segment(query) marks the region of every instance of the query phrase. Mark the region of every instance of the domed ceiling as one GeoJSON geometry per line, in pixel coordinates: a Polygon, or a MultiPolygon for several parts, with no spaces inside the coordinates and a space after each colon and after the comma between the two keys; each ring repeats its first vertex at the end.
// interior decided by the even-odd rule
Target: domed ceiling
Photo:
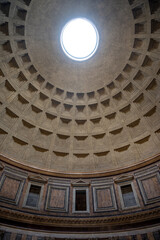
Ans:
{"type": "Polygon", "coordinates": [[[0,125],[0,149],[1,155],[18,163],[28,166],[58,173],[96,173],[109,172],[127,168],[144,162],[160,153],[160,14],[159,1],[135,0],[22,0],[0,0],[0,125]],[[100,37],[98,50],[91,58],[83,62],[77,62],[68,58],[64,53],[60,44],[60,36],[63,26],[70,20],[77,17],[87,18],[97,27],[100,37]]]}

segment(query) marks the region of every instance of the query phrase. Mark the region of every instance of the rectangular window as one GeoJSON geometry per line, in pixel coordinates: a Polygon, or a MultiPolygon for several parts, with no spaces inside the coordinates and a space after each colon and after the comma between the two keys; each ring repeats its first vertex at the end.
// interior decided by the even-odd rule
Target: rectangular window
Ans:
{"type": "Polygon", "coordinates": [[[124,206],[125,207],[130,207],[135,206],[137,205],[136,201],[132,188],[131,184],[127,185],[121,186],[122,198],[123,198],[124,206]]]}
{"type": "Polygon", "coordinates": [[[155,240],[159,240],[160,238],[160,229],[159,231],[153,232],[153,235],[155,240]]]}
{"type": "Polygon", "coordinates": [[[27,235],[26,238],[26,240],[32,240],[32,236],[31,235],[27,235]]]}
{"type": "Polygon", "coordinates": [[[11,238],[11,233],[9,232],[5,232],[3,237],[1,238],[5,240],[10,240],[11,238]]]}
{"type": "Polygon", "coordinates": [[[141,234],[141,236],[142,240],[149,240],[147,234],[141,234]]]}
{"type": "Polygon", "coordinates": [[[26,204],[26,206],[33,207],[37,208],[38,206],[40,195],[41,188],[40,186],[32,185],[31,184],[27,199],[26,204]]]}
{"type": "Polygon", "coordinates": [[[21,240],[22,238],[22,234],[17,234],[15,240],[21,240]]]}
{"type": "Polygon", "coordinates": [[[78,211],[85,211],[87,210],[86,201],[86,190],[76,190],[76,197],[75,210],[78,211]]]}
{"type": "Polygon", "coordinates": [[[76,187],[74,188],[73,189],[73,212],[78,213],[89,213],[89,191],[88,187],[76,187]]]}
{"type": "Polygon", "coordinates": [[[137,236],[136,235],[132,235],[131,238],[131,240],[137,240],[137,236]]]}

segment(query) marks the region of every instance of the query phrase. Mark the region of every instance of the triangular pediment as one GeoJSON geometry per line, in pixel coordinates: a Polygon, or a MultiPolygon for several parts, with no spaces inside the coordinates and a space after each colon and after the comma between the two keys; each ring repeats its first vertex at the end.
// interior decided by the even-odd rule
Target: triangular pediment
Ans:
{"type": "Polygon", "coordinates": [[[88,186],[91,184],[87,181],[85,181],[81,179],[77,180],[76,180],[72,182],[72,185],[75,186],[88,186]]]}
{"type": "Polygon", "coordinates": [[[132,175],[122,175],[120,176],[114,180],[116,184],[117,183],[124,182],[125,181],[129,181],[133,180],[134,176],[132,175]]]}
{"type": "Polygon", "coordinates": [[[28,178],[29,180],[42,183],[47,183],[48,180],[47,179],[43,177],[38,175],[39,176],[35,175],[29,175],[28,178]]]}

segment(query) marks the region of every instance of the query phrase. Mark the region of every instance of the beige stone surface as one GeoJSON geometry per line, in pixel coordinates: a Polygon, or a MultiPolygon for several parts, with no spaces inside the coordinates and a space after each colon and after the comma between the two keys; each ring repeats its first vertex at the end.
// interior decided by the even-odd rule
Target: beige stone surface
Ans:
{"type": "Polygon", "coordinates": [[[5,156],[23,164],[56,172],[73,173],[101,172],[114,170],[134,165],[160,153],[160,10],[156,4],[149,4],[149,0],[136,0],[132,1],[122,0],[57,0],[6,0],[1,2],[0,13],[0,153],[5,156]],[[76,62],[68,58],[62,51],[59,40],[61,31],[66,22],[75,17],[82,17],[87,18],[95,24],[99,32],[100,38],[98,50],[92,58],[84,62],[76,62]]]}

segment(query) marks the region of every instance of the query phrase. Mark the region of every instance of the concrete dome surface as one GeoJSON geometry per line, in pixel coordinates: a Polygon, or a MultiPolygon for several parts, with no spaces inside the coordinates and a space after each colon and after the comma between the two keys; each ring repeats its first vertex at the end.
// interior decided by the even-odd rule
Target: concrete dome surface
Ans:
{"type": "Polygon", "coordinates": [[[144,163],[157,156],[160,151],[160,49],[160,22],[159,9],[153,1],[101,0],[87,0],[83,1],[61,0],[56,1],[50,0],[19,0],[9,1],[1,1],[0,30],[1,61],[0,68],[0,147],[1,155],[23,165],[58,173],[77,174],[75,173],[89,174],[115,171],[144,163]],[[93,57],[83,62],[76,62],[66,56],[61,48],[60,35],[63,27],[68,21],[78,17],[87,18],[95,24],[99,33],[99,46],[93,57]]]}

